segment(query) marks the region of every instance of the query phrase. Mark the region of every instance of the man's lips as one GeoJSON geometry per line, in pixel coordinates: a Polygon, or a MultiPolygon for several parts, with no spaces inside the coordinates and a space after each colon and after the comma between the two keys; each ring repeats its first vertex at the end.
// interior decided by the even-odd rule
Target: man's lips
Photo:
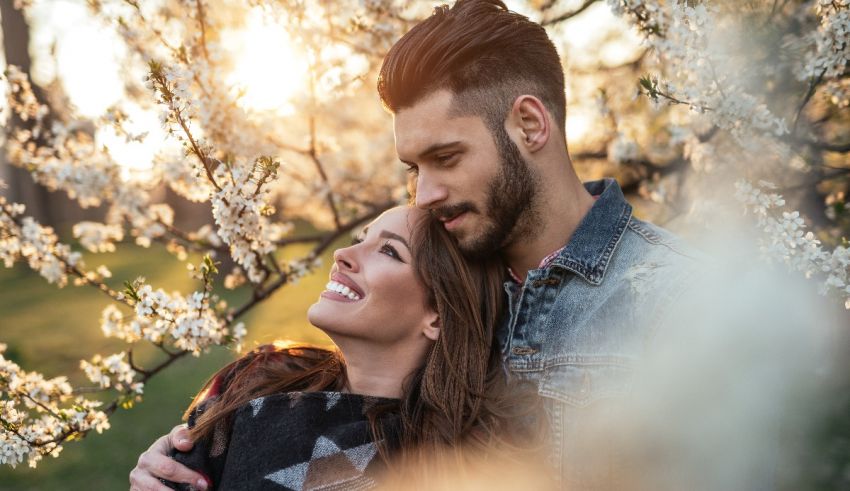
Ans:
{"type": "Polygon", "coordinates": [[[459,226],[465,217],[467,212],[463,211],[455,215],[446,217],[444,216],[438,219],[443,222],[444,226],[447,230],[451,230],[459,226]]]}

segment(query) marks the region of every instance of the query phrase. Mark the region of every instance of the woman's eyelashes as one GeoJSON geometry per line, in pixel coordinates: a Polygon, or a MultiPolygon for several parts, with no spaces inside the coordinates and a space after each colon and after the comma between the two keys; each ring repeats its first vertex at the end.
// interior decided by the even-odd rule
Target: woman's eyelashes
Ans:
{"type": "Polygon", "coordinates": [[[380,251],[385,254],[401,262],[404,262],[396,249],[391,245],[389,241],[386,241],[381,248],[380,251]]]}
{"type": "MultiPolygon", "coordinates": [[[[394,246],[393,247],[388,239],[379,247],[379,252],[388,256],[403,263],[405,263],[398,251],[394,246]]],[[[351,246],[353,246],[364,242],[364,239],[361,237],[354,237],[351,242],[351,246]]]]}

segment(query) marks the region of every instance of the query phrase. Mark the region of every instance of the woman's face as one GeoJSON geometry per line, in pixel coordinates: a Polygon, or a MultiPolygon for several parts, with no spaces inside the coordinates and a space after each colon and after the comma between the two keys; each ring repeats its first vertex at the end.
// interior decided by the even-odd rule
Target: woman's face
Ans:
{"type": "Polygon", "coordinates": [[[361,339],[384,344],[392,344],[408,340],[418,342],[436,339],[438,331],[435,327],[437,316],[428,305],[425,287],[418,279],[412,266],[413,254],[410,248],[412,231],[425,212],[412,207],[399,207],[387,211],[366,227],[350,246],[335,251],[329,282],[317,302],[308,309],[308,320],[336,340],[340,337],[361,339]]]}

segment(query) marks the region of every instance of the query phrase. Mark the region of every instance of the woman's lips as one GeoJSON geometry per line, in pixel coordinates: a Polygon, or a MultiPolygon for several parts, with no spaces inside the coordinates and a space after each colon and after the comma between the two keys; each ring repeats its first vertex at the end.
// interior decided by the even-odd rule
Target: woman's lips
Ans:
{"type": "Polygon", "coordinates": [[[342,294],[335,291],[329,290],[325,290],[320,293],[320,297],[335,301],[351,303],[360,301],[362,299],[352,299],[342,294]]]}
{"type": "Polygon", "coordinates": [[[360,300],[365,296],[359,286],[351,278],[344,274],[337,271],[332,274],[324,290],[319,296],[332,300],[346,302],[356,302],[360,300]]]}
{"type": "Polygon", "coordinates": [[[332,274],[330,279],[349,288],[353,292],[361,298],[366,297],[363,291],[356,282],[355,282],[349,277],[343,273],[337,271],[332,274]]]}

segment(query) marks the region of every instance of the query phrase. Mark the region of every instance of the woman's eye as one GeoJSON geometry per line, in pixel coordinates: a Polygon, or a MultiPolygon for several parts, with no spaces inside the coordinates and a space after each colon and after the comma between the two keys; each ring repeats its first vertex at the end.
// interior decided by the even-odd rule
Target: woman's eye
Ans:
{"type": "Polygon", "coordinates": [[[402,260],[396,249],[388,242],[385,242],[380,249],[380,252],[400,261],[402,260]]]}

